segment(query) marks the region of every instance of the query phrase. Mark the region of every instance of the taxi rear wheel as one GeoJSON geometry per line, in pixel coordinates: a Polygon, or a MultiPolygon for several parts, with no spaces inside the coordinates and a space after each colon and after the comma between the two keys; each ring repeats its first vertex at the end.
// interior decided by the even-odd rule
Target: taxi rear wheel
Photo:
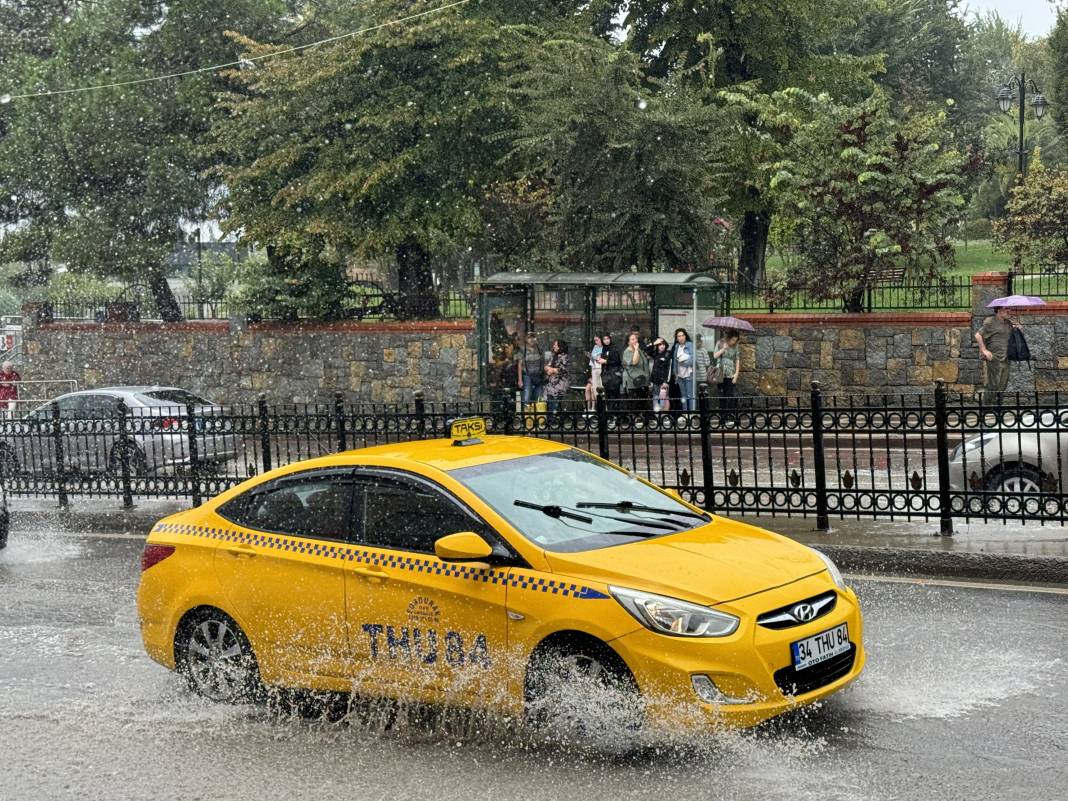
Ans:
{"type": "Polygon", "coordinates": [[[538,649],[532,657],[527,676],[525,695],[528,722],[538,728],[550,729],[559,733],[607,739],[622,732],[636,732],[641,729],[643,715],[641,696],[634,678],[618,655],[608,647],[592,640],[578,643],[549,645],[538,649]]]}
{"type": "Polygon", "coordinates": [[[261,686],[257,663],[246,636],[231,618],[218,610],[205,610],[187,619],[179,631],[175,650],[178,669],[185,677],[193,693],[217,702],[234,703],[254,700],[258,697],[261,686]]]}

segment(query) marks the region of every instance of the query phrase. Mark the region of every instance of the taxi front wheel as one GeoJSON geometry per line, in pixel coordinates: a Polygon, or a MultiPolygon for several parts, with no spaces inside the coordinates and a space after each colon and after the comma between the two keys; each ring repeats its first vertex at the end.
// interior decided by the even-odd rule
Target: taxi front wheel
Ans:
{"type": "Polygon", "coordinates": [[[537,728],[549,729],[558,733],[605,739],[626,732],[635,733],[641,729],[643,714],[641,694],[633,677],[621,658],[609,647],[592,640],[584,642],[541,646],[533,655],[527,673],[525,696],[528,721],[537,728]]]}
{"type": "Polygon", "coordinates": [[[217,610],[203,610],[187,618],[180,627],[176,640],[176,658],[178,669],[185,677],[193,692],[216,702],[233,703],[255,700],[261,687],[258,667],[247,637],[230,617],[217,610]]]}

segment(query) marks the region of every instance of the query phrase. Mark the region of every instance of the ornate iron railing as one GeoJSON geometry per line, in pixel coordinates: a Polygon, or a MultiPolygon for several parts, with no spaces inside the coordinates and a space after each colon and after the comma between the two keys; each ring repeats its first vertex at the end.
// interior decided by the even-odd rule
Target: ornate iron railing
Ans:
{"type": "Polygon", "coordinates": [[[330,404],[270,405],[266,402],[218,407],[97,408],[66,414],[56,402],[20,419],[0,421],[0,476],[12,496],[56,497],[63,506],[80,496],[121,498],[129,506],[135,497],[187,498],[196,503],[273,468],[353,448],[445,435],[449,419],[474,413],[486,417],[490,433],[552,439],[594,452],[698,505],[723,514],[814,516],[820,529],[834,518],[938,519],[943,532],[951,533],[954,518],[1065,524],[1068,514],[1064,477],[1068,470],[1068,405],[1058,396],[1004,396],[995,405],[948,393],[940,383],[932,395],[824,396],[817,387],[799,397],[715,399],[702,387],[695,411],[652,412],[651,401],[599,399],[594,410],[570,402],[551,412],[542,405],[523,407],[508,395],[486,403],[440,404],[424,402],[418,393],[409,405],[348,404],[338,394],[330,404]]]}

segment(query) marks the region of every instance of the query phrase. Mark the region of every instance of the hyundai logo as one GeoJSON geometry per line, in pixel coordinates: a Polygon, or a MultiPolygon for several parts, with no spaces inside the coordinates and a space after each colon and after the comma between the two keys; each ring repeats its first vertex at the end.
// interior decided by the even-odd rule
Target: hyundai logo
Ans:
{"type": "Polygon", "coordinates": [[[799,603],[792,608],[790,613],[794,619],[801,623],[810,621],[816,617],[816,610],[810,603],[799,603]]]}

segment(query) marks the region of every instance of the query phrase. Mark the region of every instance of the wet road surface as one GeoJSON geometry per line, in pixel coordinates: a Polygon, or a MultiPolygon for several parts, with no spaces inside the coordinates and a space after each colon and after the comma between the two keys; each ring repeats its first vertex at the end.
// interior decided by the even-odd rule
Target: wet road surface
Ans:
{"type": "Polygon", "coordinates": [[[635,754],[603,754],[547,743],[504,720],[411,722],[387,728],[373,714],[353,715],[340,724],[279,715],[263,707],[219,707],[192,696],[179,679],[148,660],[140,646],[134,603],[141,541],[119,537],[14,533],[8,550],[0,551],[0,743],[4,772],[0,797],[14,801],[52,799],[390,799],[726,799],[1068,799],[1068,595],[857,580],[867,619],[868,670],[851,688],[820,705],[752,732],[715,734],[685,733],[635,754]]]}

